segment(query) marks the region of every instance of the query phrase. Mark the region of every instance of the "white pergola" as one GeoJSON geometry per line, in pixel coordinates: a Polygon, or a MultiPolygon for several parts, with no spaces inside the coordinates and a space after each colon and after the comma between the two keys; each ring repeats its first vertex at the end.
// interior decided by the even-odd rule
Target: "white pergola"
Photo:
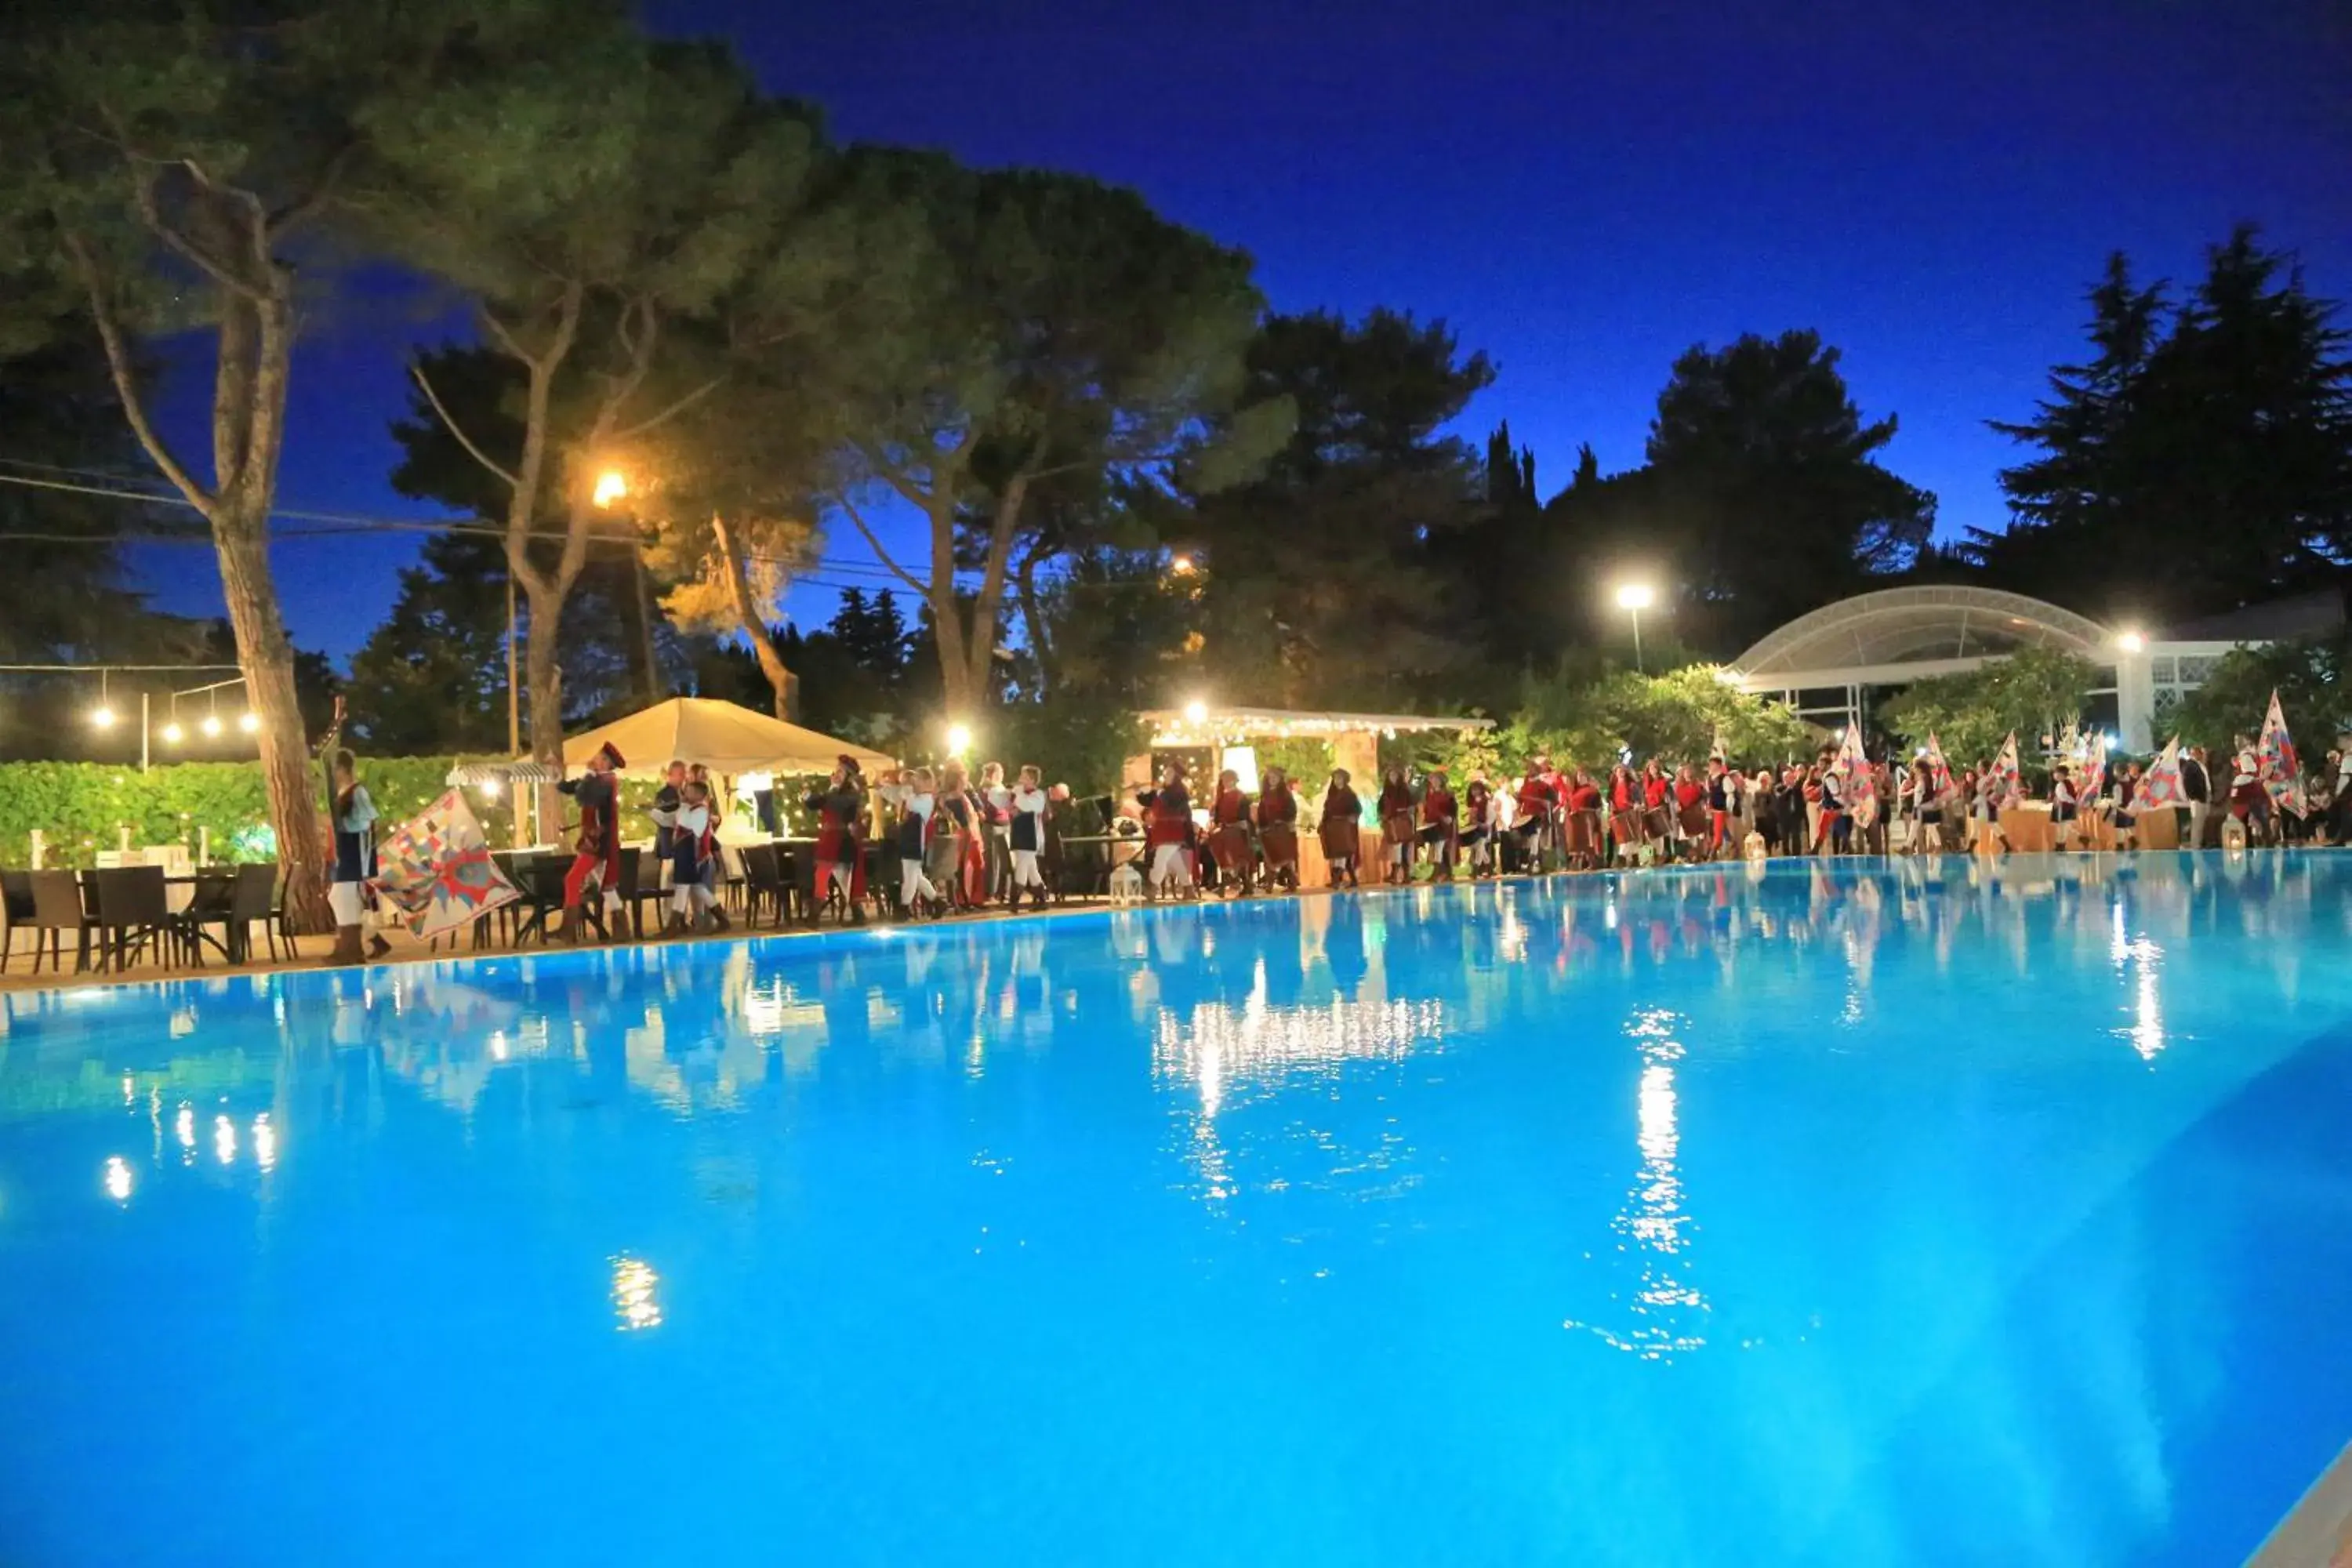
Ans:
{"type": "Polygon", "coordinates": [[[2148,750],[2156,695],[2155,668],[2160,664],[2174,692],[2183,689],[2171,676],[2190,658],[2220,651],[2205,645],[2151,642],[2036,598],[1990,588],[1949,584],[1899,587],[1864,594],[1822,607],[1785,625],[1751,647],[1727,668],[1725,676],[1745,691],[1775,697],[1808,717],[1853,723],[1863,719],[1864,691],[1970,670],[2026,647],[2057,647],[2112,671],[2116,694],[2122,742],[2132,750],[2148,750]]]}

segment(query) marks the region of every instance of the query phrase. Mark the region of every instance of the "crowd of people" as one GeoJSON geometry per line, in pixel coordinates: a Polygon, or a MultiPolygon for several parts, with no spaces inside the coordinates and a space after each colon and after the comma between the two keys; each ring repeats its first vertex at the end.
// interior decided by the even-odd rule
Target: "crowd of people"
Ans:
{"type": "MultiPolygon", "coordinates": [[[[1331,889],[1361,887],[1369,847],[1376,879],[1389,884],[1735,858],[1937,852],[2004,845],[2003,813],[2028,800],[2012,742],[1999,758],[1954,773],[1931,742],[1911,757],[1868,757],[1855,742],[1823,749],[1813,760],[1741,769],[1717,749],[1704,763],[1627,761],[1603,772],[1558,765],[1544,752],[1497,778],[1474,766],[1457,793],[1447,771],[1387,767],[1367,810],[1349,770],[1334,767],[1318,797],[1306,795],[1277,766],[1267,768],[1254,795],[1230,768],[1196,799],[1186,767],[1171,760],[1150,786],[1098,803],[1105,867],[1138,879],[1151,900],[1300,889],[1302,830],[1311,827],[1331,889]]],[[[909,918],[1049,903],[1063,861],[1060,818],[1074,804],[1066,785],[1045,786],[1038,766],[945,764],[888,770],[872,784],[846,755],[800,803],[815,828],[814,896],[845,923],[864,923],[869,904],[909,918]],[[869,814],[878,805],[896,887],[868,889],[869,814]]],[[[2303,773],[2283,735],[2274,746],[2243,735],[2219,766],[2200,747],[2170,748],[2152,762],[2109,764],[2103,749],[2058,748],[2042,794],[2056,848],[2134,847],[2147,811],[2178,811],[2180,845],[2352,843],[2352,747],[2329,751],[2316,773],[2303,773]]],[[[673,934],[725,929],[722,792],[702,765],[673,760],[646,813],[673,934]]],[[[608,744],[561,788],[580,813],[560,934],[577,942],[588,925],[616,925],[621,885],[620,753],[608,744]]],[[[359,961],[363,885],[373,873],[373,810],[338,726],[322,744],[336,858],[330,877],[341,962],[359,961]]]]}

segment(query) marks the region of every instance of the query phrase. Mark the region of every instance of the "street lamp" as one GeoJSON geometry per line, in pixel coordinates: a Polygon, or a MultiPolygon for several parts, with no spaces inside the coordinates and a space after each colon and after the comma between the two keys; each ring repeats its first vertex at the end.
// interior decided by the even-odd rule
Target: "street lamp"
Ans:
{"type": "Polygon", "coordinates": [[[1616,602],[1619,607],[1628,611],[1631,617],[1637,671],[1642,672],[1643,668],[1639,626],[1640,612],[1654,604],[1654,589],[1646,584],[1630,583],[1620,585],[1616,592],[1616,602]]]}

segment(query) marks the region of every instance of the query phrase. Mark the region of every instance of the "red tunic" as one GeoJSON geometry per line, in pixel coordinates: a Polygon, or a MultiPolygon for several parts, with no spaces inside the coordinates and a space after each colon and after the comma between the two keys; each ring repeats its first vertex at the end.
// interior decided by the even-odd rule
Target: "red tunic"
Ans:
{"type": "Polygon", "coordinates": [[[1296,825],[1298,805],[1287,784],[1270,787],[1263,792],[1255,810],[1265,858],[1269,867],[1294,865],[1298,858],[1296,825]]]}
{"type": "Polygon", "coordinates": [[[1147,845],[1154,849],[1164,845],[1182,845],[1188,840],[1192,825],[1190,797],[1181,784],[1163,786],[1154,793],[1150,805],[1146,826],[1147,845]]]}
{"type": "Polygon", "coordinates": [[[1219,791],[1211,808],[1212,831],[1210,847],[1219,867],[1226,871],[1240,871],[1249,863],[1251,849],[1246,826],[1250,818],[1250,804],[1246,795],[1237,788],[1219,791]]]}

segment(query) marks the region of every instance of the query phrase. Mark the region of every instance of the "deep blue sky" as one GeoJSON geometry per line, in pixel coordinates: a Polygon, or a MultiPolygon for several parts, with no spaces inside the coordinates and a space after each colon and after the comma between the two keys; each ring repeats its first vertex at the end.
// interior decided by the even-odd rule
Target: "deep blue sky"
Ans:
{"type": "MultiPolygon", "coordinates": [[[[1653,403],[1673,356],[1695,342],[1811,326],[1838,346],[1864,413],[1901,418],[1889,466],[1939,495],[1944,533],[2004,519],[1994,474],[2013,451],[1982,422],[2028,414],[2049,366],[2079,353],[2084,291],[2111,248],[2126,249],[2147,274],[2180,277],[2241,217],[2302,254],[2315,289],[2352,297],[2352,8],[2341,0],[2044,0],[2040,4],[1455,4],[1407,0],[1250,0],[1176,6],[1124,0],[863,0],[856,5],[665,0],[648,14],[658,29],[731,36],[772,89],[824,102],[837,136],[944,146],[973,163],[1058,165],[1137,186],[1166,214],[1249,250],[1276,309],[1397,307],[1447,321],[1501,369],[1463,426],[1475,438],[1502,418],[1537,451],[1544,490],[1564,484],[1581,440],[1612,470],[1637,465],[1653,403]]],[[[402,405],[399,353],[431,308],[378,298],[327,315],[304,353],[282,492],[286,505],[420,516],[383,485],[394,451],[383,426],[402,405]]],[[[281,545],[280,581],[296,640],[344,657],[387,610],[408,540],[281,545]]],[[[164,608],[216,606],[208,558],[154,551],[141,564],[164,608]]],[[[803,587],[790,607],[807,623],[830,616],[832,590],[803,587]]],[[[865,558],[863,543],[844,529],[828,552],[865,558]]]]}

